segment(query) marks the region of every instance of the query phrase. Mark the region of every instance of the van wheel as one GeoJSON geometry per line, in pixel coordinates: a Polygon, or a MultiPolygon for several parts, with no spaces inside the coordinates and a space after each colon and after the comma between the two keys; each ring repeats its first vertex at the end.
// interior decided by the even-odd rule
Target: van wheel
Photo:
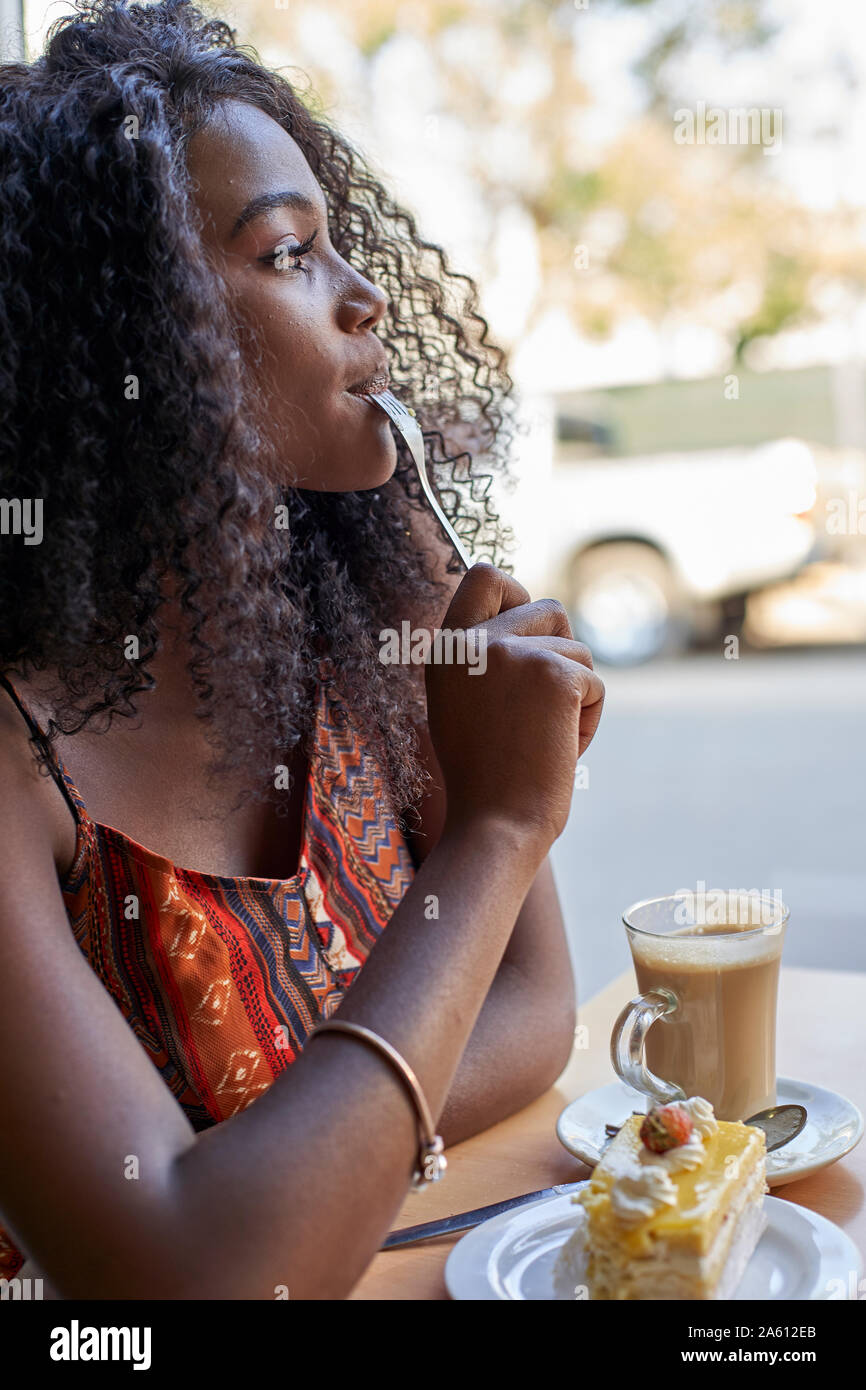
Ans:
{"type": "Polygon", "coordinates": [[[595,658],[609,665],[629,666],[684,649],[692,633],[689,608],[664,557],[651,546],[637,542],[609,542],[580,554],[572,567],[568,607],[575,636],[589,646],[595,658]]]}

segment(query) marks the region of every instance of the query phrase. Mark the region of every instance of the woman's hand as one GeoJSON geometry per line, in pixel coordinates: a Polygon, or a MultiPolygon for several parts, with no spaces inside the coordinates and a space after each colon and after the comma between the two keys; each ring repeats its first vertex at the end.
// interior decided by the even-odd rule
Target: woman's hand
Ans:
{"type": "Polygon", "coordinates": [[[465,663],[437,664],[433,653],[426,669],[429,733],[446,782],[448,823],[456,824],[494,815],[537,835],[542,855],[563,831],[570,809],[576,763],[594,736],[601,714],[605,690],[586,647],[574,640],[563,605],[551,599],[534,602],[518,582],[494,566],[479,562],[466,573],[440,625],[450,631],[474,629],[487,635],[474,640],[486,643],[486,668],[465,663]]]}

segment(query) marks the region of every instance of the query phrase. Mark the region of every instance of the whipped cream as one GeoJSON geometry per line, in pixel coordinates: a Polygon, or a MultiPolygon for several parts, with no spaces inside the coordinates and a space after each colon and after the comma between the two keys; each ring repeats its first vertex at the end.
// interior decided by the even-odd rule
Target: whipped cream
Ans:
{"type": "Polygon", "coordinates": [[[683,1110],[688,1114],[692,1122],[693,1130],[701,1139],[708,1138],[718,1130],[718,1123],[715,1118],[712,1105],[703,1097],[697,1096],[678,1103],[683,1110]]]}
{"type": "Polygon", "coordinates": [[[705,1140],[719,1129],[710,1103],[700,1096],[676,1103],[688,1114],[693,1126],[692,1134],[687,1142],[660,1153],[653,1152],[640,1143],[635,1153],[625,1150],[609,1155],[608,1169],[612,1175],[610,1198],[613,1212],[623,1225],[632,1226],[649,1219],[665,1207],[676,1204],[676,1188],[671,1175],[700,1167],[705,1158],[705,1140]]]}
{"type": "Polygon", "coordinates": [[[677,1172],[695,1169],[703,1163],[705,1155],[704,1138],[694,1129],[688,1141],[669,1150],[657,1154],[643,1148],[639,1161],[663,1165],[668,1172],[677,1172]]]}
{"type": "Polygon", "coordinates": [[[625,1225],[636,1225],[652,1216],[665,1206],[673,1206],[676,1201],[676,1190],[669,1174],[661,1165],[647,1164],[639,1171],[623,1173],[617,1177],[610,1191],[611,1207],[617,1218],[625,1225]]]}

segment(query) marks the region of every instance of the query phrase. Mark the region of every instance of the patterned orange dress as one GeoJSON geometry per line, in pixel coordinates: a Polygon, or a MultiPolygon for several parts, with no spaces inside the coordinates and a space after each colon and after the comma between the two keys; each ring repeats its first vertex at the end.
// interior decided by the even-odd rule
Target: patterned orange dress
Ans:
{"type": "MultiPolygon", "coordinates": [[[[333,1014],[412,880],[415,869],[407,843],[386,806],[381,770],[364,746],[340,697],[323,672],[319,687],[315,740],[305,792],[299,872],[289,879],[219,876],[179,867],[112,827],[92,821],[64,763],[50,751],[51,770],[77,821],[75,858],[61,885],[71,930],[88,963],[105,986],[197,1132],[232,1116],[255,1100],[298,1055],[315,1024],[333,1014]]],[[[13,1278],[26,1257],[0,1225],[0,1277],[13,1278]]],[[[39,741],[44,744],[44,733],[11,682],[1,679],[39,741]]]]}

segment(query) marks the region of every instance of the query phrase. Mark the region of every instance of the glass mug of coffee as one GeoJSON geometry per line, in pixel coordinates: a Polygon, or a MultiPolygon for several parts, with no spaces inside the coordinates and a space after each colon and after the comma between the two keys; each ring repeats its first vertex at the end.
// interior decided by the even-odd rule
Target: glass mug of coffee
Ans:
{"type": "Polygon", "coordinates": [[[615,1024],[611,1040],[611,1061],[620,1079],[660,1104],[699,1094],[710,1102],[719,1120],[743,1120],[776,1103],[775,1039],[779,970],[788,910],[775,896],[741,892],[683,893],[636,903],[623,916],[640,993],[625,1006],[615,1024]]]}

